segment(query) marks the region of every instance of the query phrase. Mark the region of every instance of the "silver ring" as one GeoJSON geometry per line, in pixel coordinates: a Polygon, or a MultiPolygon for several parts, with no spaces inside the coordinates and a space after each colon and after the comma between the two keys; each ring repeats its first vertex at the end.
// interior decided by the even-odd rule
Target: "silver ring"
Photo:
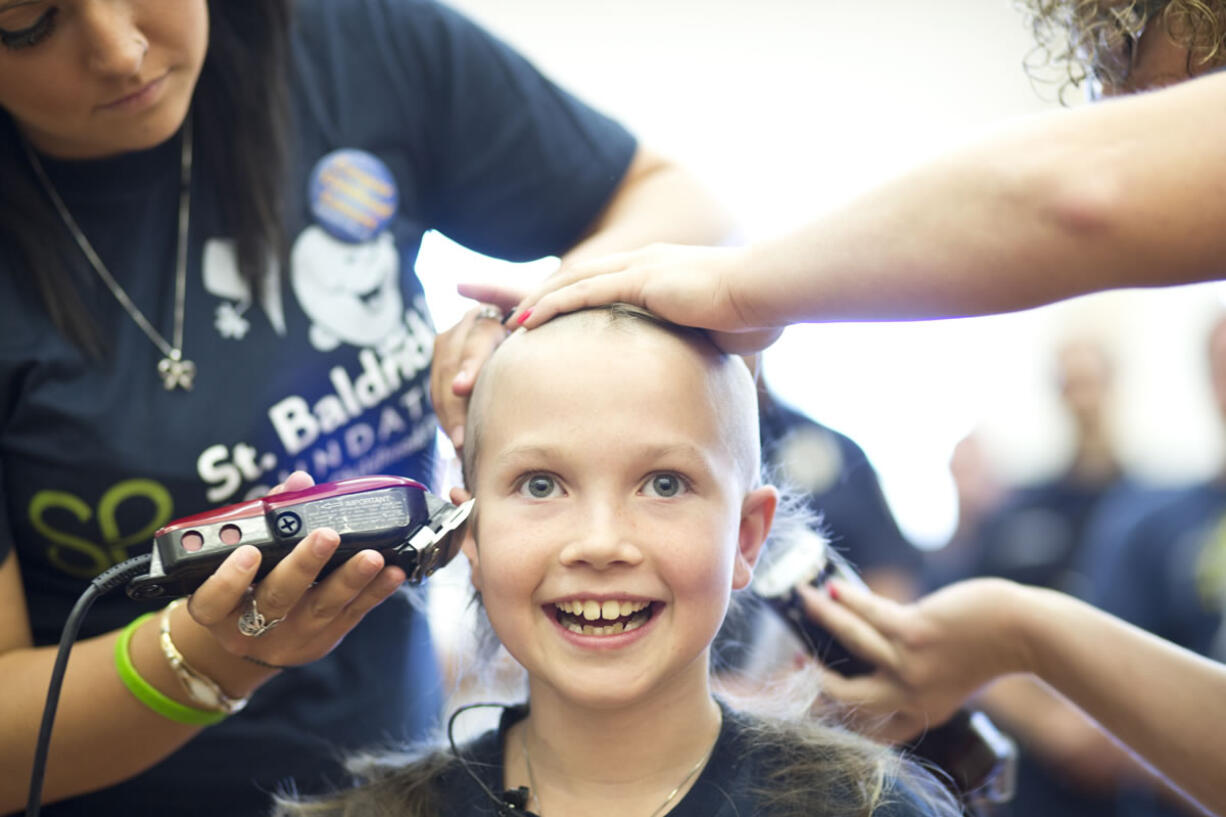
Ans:
{"type": "Polygon", "coordinates": [[[237,622],[238,629],[241,634],[248,637],[260,637],[285,620],[284,616],[270,621],[259,611],[254,592],[249,592],[250,601],[248,609],[241,614],[237,622]]]}
{"type": "Polygon", "coordinates": [[[478,307],[475,320],[488,319],[503,323],[505,318],[504,313],[496,306],[489,304],[482,304],[478,307]]]}

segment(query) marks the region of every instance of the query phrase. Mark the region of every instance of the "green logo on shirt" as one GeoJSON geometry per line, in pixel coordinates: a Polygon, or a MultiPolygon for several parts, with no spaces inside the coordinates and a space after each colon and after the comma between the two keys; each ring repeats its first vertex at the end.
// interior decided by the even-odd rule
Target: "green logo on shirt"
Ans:
{"type": "Polygon", "coordinates": [[[146,479],[130,479],[114,485],[103,494],[95,511],[84,501],[75,495],[64,491],[40,490],[30,501],[29,516],[32,526],[50,542],[47,555],[50,563],[66,573],[81,578],[90,579],[112,566],[129,558],[128,548],[137,545],[149,545],[154,533],[172,518],[173,502],[169,491],[159,483],[146,479]],[[102,545],[55,527],[47,521],[48,510],[66,511],[83,525],[96,517],[102,545]],[[125,534],[119,528],[117,513],[120,506],[134,499],[143,499],[152,505],[149,521],[139,530],[125,534]]]}

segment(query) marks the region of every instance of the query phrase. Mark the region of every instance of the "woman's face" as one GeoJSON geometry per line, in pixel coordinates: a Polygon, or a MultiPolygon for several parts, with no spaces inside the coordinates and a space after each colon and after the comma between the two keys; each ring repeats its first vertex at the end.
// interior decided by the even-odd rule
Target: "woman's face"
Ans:
{"type": "Polygon", "coordinates": [[[152,147],[173,136],[184,120],[205,56],[208,40],[207,0],[0,0],[0,106],[12,115],[32,145],[47,155],[68,159],[98,158],[152,147]]]}

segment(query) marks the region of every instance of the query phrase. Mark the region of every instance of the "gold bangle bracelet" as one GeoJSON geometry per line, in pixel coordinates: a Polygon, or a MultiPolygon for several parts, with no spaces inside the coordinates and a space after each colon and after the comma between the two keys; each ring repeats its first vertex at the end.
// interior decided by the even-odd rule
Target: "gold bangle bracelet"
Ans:
{"type": "Polygon", "coordinates": [[[193,701],[210,710],[232,714],[241,710],[248,702],[248,698],[232,698],[225,693],[217,682],[199,672],[187,662],[172,640],[170,633],[170,617],[173,610],[182,603],[184,599],[176,599],[163,610],[160,621],[160,642],[162,653],[187,694],[193,701]]]}

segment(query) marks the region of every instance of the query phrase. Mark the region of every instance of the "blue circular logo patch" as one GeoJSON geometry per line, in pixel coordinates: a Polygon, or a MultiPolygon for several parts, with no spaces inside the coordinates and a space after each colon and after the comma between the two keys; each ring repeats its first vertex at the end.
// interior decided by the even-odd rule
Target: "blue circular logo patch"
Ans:
{"type": "Polygon", "coordinates": [[[363,243],[369,241],[386,227],[398,208],[398,192],[394,178],[386,165],[371,153],[354,149],[342,149],[328,154],[319,160],[312,172],[309,185],[311,211],[322,228],[340,240],[352,243],[363,243]]]}

